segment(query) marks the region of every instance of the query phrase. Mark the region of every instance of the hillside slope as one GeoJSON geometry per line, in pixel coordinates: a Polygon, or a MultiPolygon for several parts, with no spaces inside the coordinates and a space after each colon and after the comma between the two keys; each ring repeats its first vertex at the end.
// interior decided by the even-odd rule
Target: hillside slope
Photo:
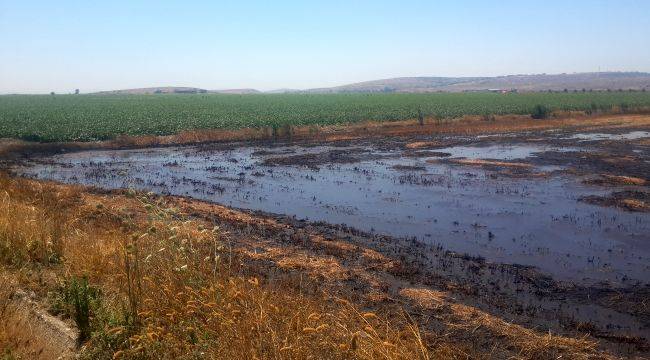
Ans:
{"type": "Polygon", "coordinates": [[[528,75],[513,75],[493,77],[404,77],[370,81],[350,84],[336,87],[311,89],[306,91],[312,93],[374,92],[447,92],[484,91],[492,89],[515,89],[519,91],[544,91],[551,90],[555,91],[572,90],[608,90],[628,89],[639,90],[650,87],[650,73],[630,72],[606,72],[602,73],[583,73],[550,75],[546,74],[528,75]]]}

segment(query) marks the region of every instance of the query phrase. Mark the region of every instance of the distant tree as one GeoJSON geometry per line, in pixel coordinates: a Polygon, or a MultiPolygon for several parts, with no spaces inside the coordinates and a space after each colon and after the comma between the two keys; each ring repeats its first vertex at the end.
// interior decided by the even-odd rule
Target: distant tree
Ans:
{"type": "Polygon", "coordinates": [[[418,109],[418,121],[420,126],[423,126],[424,124],[424,115],[421,109],[418,109]]]}
{"type": "Polygon", "coordinates": [[[579,91],[576,89],[574,89],[573,92],[576,93],[579,91]]]}
{"type": "Polygon", "coordinates": [[[563,91],[564,93],[568,93],[568,89],[566,87],[563,91]]]}
{"type": "Polygon", "coordinates": [[[56,93],[52,91],[51,93],[50,91],[50,95],[54,96],[55,94],[56,93]]]}
{"type": "Polygon", "coordinates": [[[611,89],[609,88],[608,87],[606,91],[608,92],[611,92],[611,89]]]}
{"type": "Polygon", "coordinates": [[[74,92],[77,96],[79,93],[79,89],[75,89],[75,92],[74,92]]]}
{"type": "Polygon", "coordinates": [[[531,117],[535,119],[546,119],[550,113],[550,111],[546,106],[539,104],[541,105],[536,105],[533,109],[531,113],[531,117]]]}
{"type": "Polygon", "coordinates": [[[582,88],[582,92],[585,93],[586,91],[586,89],[584,88],[582,88]]]}

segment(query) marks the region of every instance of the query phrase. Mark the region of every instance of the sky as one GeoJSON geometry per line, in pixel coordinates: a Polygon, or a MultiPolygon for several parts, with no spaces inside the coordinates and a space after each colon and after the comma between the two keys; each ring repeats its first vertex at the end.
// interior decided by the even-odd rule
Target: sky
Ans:
{"type": "Polygon", "coordinates": [[[0,0],[0,93],[28,93],[71,92],[78,88],[82,93],[104,90],[159,86],[191,86],[209,89],[247,88],[261,89],[328,87],[361,81],[404,76],[490,76],[515,74],[588,72],[597,71],[650,71],[650,0],[512,0],[488,1],[468,0],[444,1],[428,0],[228,1],[159,1],[119,0],[97,2],[64,0],[52,1],[0,0]]]}

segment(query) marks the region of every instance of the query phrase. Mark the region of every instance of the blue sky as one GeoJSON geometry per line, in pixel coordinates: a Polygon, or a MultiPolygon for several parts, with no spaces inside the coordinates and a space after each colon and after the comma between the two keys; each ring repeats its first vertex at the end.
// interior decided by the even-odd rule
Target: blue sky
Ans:
{"type": "Polygon", "coordinates": [[[178,1],[106,1],[96,4],[86,1],[58,1],[0,0],[0,93],[25,92],[69,92],[78,87],[83,92],[122,88],[158,86],[194,86],[212,89],[251,87],[266,90],[278,88],[306,88],[338,85],[353,82],[401,76],[473,76],[530,73],[551,73],[616,70],[650,71],[650,0],[501,1],[418,1],[412,0],[390,1],[178,1]]]}

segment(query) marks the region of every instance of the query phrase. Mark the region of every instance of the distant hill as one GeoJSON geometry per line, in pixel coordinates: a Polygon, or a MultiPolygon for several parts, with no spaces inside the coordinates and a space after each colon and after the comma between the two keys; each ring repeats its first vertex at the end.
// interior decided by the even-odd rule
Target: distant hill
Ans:
{"type": "Polygon", "coordinates": [[[317,93],[365,92],[416,92],[437,91],[449,86],[457,85],[470,82],[485,80],[490,78],[478,77],[461,78],[445,77],[402,77],[400,78],[395,78],[369,81],[328,88],[319,88],[306,90],[306,92],[317,93]]]}
{"type": "Polygon", "coordinates": [[[214,90],[210,90],[207,92],[211,93],[232,94],[257,94],[261,93],[260,91],[255,89],[246,88],[244,89],[232,89],[214,90]]]}
{"type": "MultiPolygon", "coordinates": [[[[601,72],[597,73],[547,74],[519,75],[512,75],[492,77],[404,77],[369,81],[333,87],[302,90],[292,89],[281,89],[264,92],[269,94],[278,93],[417,93],[440,92],[464,92],[498,90],[516,90],[522,92],[527,92],[575,90],[630,90],[650,89],[650,73],[634,72],[601,72]]],[[[146,88],[117,90],[100,92],[99,94],[119,94],[196,93],[247,94],[257,94],[263,92],[248,88],[238,89],[208,90],[191,87],[152,87],[146,88]]]]}
{"type": "Polygon", "coordinates": [[[263,92],[265,93],[270,94],[274,94],[293,93],[299,93],[304,91],[299,89],[284,88],[280,88],[282,89],[276,89],[263,92]]]}
{"type": "Polygon", "coordinates": [[[505,90],[515,89],[519,91],[561,91],[565,89],[572,90],[605,90],[630,89],[639,90],[645,88],[650,89],[650,73],[630,72],[605,72],[603,73],[583,73],[550,75],[546,74],[526,75],[513,75],[493,77],[407,77],[370,81],[328,88],[322,88],[305,90],[310,93],[383,92],[398,92],[406,93],[483,91],[500,89],[505,90]]]}
{"type": "Polygon", "coordinates": [[[206,93],[208,90],[198,88],[190,87],[151,87],[149,88],[142,88],[128,89],[105,91],[101,91],[96,94],[159,94],[182,93],[206,93]]]}
{"type": "Polygon", "coordinates": [[[192,87],[150,87],[148,88],[122,89],[121,90],[103,91],[96,93],[99,94],[174,94],[172,93],[181,94],[212,93],[233,94],[253,94],[260,93],[259,90],[246,88],[247,89],[233,89],[213,90],[209,90],[192,87]]]}

